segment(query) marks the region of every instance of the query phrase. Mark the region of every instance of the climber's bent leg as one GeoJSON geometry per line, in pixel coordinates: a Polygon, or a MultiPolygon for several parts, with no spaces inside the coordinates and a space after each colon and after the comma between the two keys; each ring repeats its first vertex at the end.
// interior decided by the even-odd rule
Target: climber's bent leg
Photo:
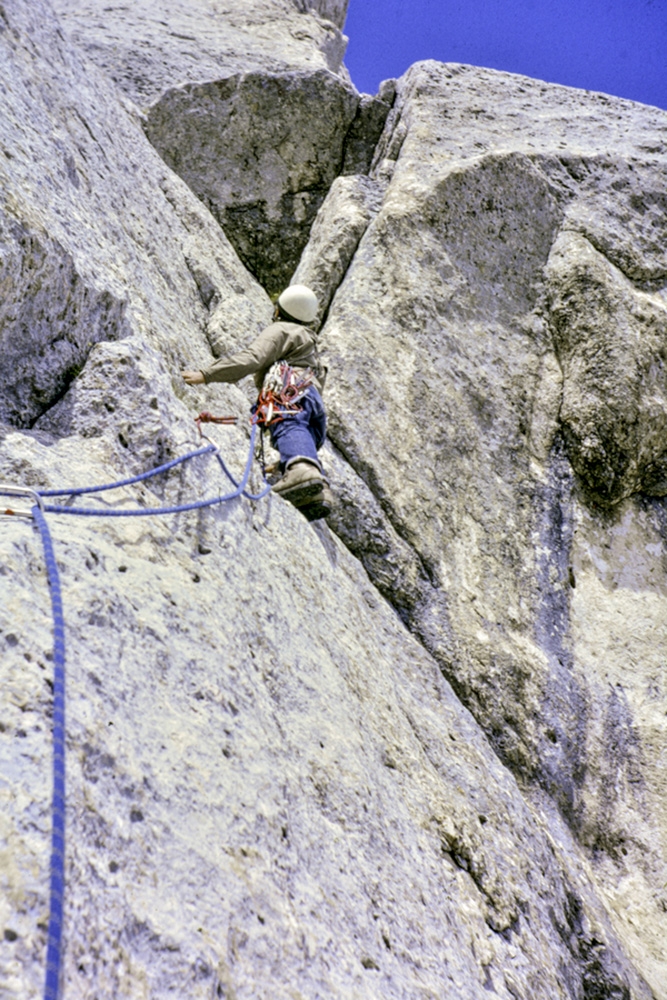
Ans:
{"type": "Polygon", "coordinates": [[[271,426],[272,444],[280,451],[281,468],[284,472],[282,479],[273,487],[275,491],[297,506],[301,506],[320,496],[325,482],[317,452],[324,442],[326,434],[326,419],[321,397],[315,388],[311,387],[300,401],[301,410],[284,418],[271,426]]]}
{"type": "Polygon", "coordinates": [[[326,418],[323,404],[319,393],[312,385],[299,402],[301,410],[271,425],[271,440],[273,445],[280,453],[281,470],[285,471],[298,459],[306,459],[322,470],[316,453],[323,445],[326,435],[326,418]]]}

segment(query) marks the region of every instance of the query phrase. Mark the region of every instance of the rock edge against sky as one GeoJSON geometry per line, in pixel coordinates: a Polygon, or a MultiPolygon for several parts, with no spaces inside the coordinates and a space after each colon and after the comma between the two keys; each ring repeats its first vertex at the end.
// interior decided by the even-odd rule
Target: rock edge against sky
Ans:
{"type": "MultiPolygon", "coordinates": [[[[342,63],[344,4],[260,0],[248,3],[168,0],[159,22],[147,2],[102,11],[102,2],[4,0],[0,13],[4,73],[0,121],[2,390],[0,394],[0,480],[47,489],[128,477],[196,447],[193,414],[204,408],[241,417],[239,427],[214,430],[232,469],[243,468],[250,386],[186,389],[177,373],[243,345],[271,316],[270,294],[293,274],[319,291],[331,433],[325,459],[338,503],[328,523],[310,524],[279,498],[161,519],[49,518],[62,578],[68,649],[68,839],[63,998],[258,997],[664,998],[667,935],[665,778],[667,494],[667,112],[469,66],[423,62],[373,96],[356,94],[342,63]]],[[[29,523],[0,521],[0,753],[2,761],[0,997],[24,1000],[40,993],[44,975],[50,821],[52,627],[43,553],[29,523]]],[[[182,502],[222,489],[220,473],[204,459],[102,502],[157,506],[182,502]]]]}

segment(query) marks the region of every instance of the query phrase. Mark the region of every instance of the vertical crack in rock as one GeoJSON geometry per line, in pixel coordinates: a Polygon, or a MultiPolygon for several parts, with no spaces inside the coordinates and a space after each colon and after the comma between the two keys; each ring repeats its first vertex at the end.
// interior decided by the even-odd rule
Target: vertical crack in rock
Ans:
{"type": "Polygon", "coordinates": [[[345,175],[350,174],[368,175],[376,155],[376,151],[396,96],[396,80],[390,79],[381,83],[376,96],[362,94],[355,117],[351,124],[346,137],[344,159],[341,172],[345,175]]]}
{"type": "Polygon", "coordinates": [[[542,700],[542,737],[539,749],[542,771],[538,779],[556,803],[570,825],[576,832],[580,824],[581,790],[586,768],[585,757],[586,733],[589,721],[586,691],[575,671],[571,634],[570,610],[572,546],[574,529],[573,478],[571,467],[565,455],[561,439],[557,436],[551,452],[546,482],[538,484],[534,492],[534,501],[538,513],[534,540],[536,552],[535,578],[535,641],[547,657],[548,677],[542,700]]]}
{"type": "MultiPolygon", "coordinates": [[[[259,512],[241,501],[199,517],[80,523],[73,534],[57,520],[59,562],[74,597],[66,614],[71,656],[68,906],[75,917],[64,957],[67,988],[95,994],[209,996],[251,993],[344,996],[371,989],[391,999],[424,992],[567,1000],[643,1000],[664,995],[664,874],[660,854],[664,737],[665,501],[654,495],[594,509],[571,465],[563,420],[578,421],[570,390],[585,367],[587,329],[567,313],[572,272],[611,269],[635,340],[662,338],[660,297],[662,203],[620,187],[622,212],[635,205],[651,234],[630,215],[624,252],[605,240],[616,224],[594,199],[596,185],[614,192],[614,169],[564,159],[573,132],[579,147],[634,143],[667,127],[654,111],[489,71],[427,63],[409,71],[373,156],[371,176],[343,175],[331,186],[301,265],[320,289],[332,375],[327,390],[333,430],[326,463],[341,501],[330,522],[362,561],[376,588],[322,524],[314,528],[276,498],[259,512]],[[554,244],[577,237],[579,249],[559,268],[554,244]],[[413,637],[376,594],[388,598],[413,637]]],[[[13,99],[0,119],[11,196],[25,206],[30,231],[54,240],[51,263],[96,288],[128,288],[127,337],[94,343],[81,373],[29,433],[2,432],[1,475],[44,486],[105,478],[181,453],[193,430],[178,369],[239,345],[270,310],[269,299],[241,266],[215,220],[153,151],[115,93],[69,46],[43,1],[2,0],[16,32],[7,48],[13,99]]],[[[1,752],[11,762],[9,826],[14,867],[1,873],[11,907],[0,974],[18,977],[20,996],[34,996],[43,980],[43,950],[34,926],[45,907],[51,628],[41,555],[32,533],[11,521],[0,537],[1,752]]],[[[230,102],[248,80],[323,73],[341,34],[321,16],[342,17],[338,1],[226,0],[224,23],[208,15],[218,2],[140,0],[109,8],[108,0],[57,0],[91,36],[125,24],[119,80],[140,69],[143,108],[184,87],[204,87],[234,77],[230,102]],[[242,37],[289,48],[305,33],[306,66],[262,59],[213,65],[212,47],[242,37]]],[[[365,168],[378,108],[365,103],[333,168],[365,168]]],[[[169,501],[203,495],[212,482],[204,462],[187,466],[149,489],[169,501]]],[[[661,396],[661,357],[619,352],[642,370],[641,385],[661,396]]],[[[206,386],[200,404],[248,413],[239,389],[206,386]]],[[[225,454],[241,469],[247,437],[230,429],[225,454]]],[[[72,282],[50,294],[45,344],[72,282]]],[[[104,504],[148,499],[142,487],[104,504]]],[[[661,461],[654,442],[643,466],[661,461]]]]}
{"type": "Polygon", "coordinates": [[[332,182],[342,167],[345,137],[356,112],[358,98],[353,90],[330,72],[276,74],[254,73],[204,84],[189,84],[169,90],[146,112],[146,135],[168,165],[180,176],[211,211],[234,246],[240,258],[271,295],[287,286],[307,240],[310,228],[332,182]]]}
{"type": "Polygon", "coordinates": [[[315,323],[318,328],[324,324],[332,301],[354,259],[357,248],[372,219],[379,211],[386,186],[366,176],[356,174],[349,176],[340,176],[335,179],[313,224],[308,241],[292,279],[292,283],[301,283],[311,287],[318,297],[319,308],[315,323]]]}

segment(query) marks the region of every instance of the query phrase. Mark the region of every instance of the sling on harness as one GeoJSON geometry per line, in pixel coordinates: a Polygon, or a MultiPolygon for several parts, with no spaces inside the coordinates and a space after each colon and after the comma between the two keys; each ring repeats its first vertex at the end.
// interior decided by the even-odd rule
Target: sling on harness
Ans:
{"type": "Polygon", "coordinates": [[[312,384],[315,376],[312,368],[300,369],[292,368],[284,359],[274,363],[265,376],[263,386],[253,410],[252,423],[267,427],[302,409],[298,404],[312,384]]]}

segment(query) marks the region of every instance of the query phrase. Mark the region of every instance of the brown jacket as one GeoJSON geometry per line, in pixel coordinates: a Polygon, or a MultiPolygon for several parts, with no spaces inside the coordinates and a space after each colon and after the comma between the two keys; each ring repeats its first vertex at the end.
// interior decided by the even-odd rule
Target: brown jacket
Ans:
{"type": "Polygon", "coordinates": [[[308,328],[296,323],[280,321],[273,323],[262,331],[250,346],[230,357],[220,358],[207,368],[201,370],[206,383],[218,381],[223,382],[236,382],[247,375],[254,374],[254,380],[258,389],[262,388],[264,377],[270,366],[278,360],[284,360],[294,368],[312,368],[315,373],[314,385],[321,391],[323,380],[319,374],[320,369],[316,344],[316,334],[308,328]]]}

